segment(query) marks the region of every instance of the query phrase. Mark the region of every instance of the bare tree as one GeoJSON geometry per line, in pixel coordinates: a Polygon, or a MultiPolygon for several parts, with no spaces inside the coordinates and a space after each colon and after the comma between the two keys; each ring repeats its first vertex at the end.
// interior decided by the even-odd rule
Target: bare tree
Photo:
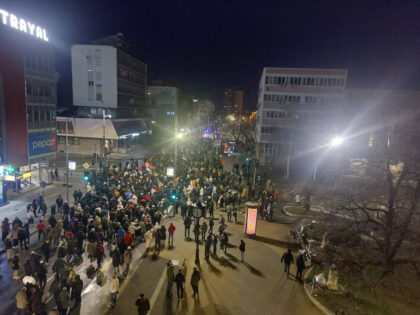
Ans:
{"type": "Polygon", "coordinates": [[[341,214],[348,218],[345,224],[340,224],[340,230],[336,226],[330,225],[329,237],[332,244],[324,249],[324,258],[328,261],[358,269],[373,289],[387,276],[395,271],[396,267],[402,265],[414,267],[419,271],[420,263],[420,252],[419,248],[420,232],[418,227],[420,210],[420,147],[419,116],[412,113],[409,119],[405,116],[398,116],[399,123],[388,123],[376,133],[376,143],[370,149],[367,161],[368,176],[358,180],[352,185],[348,184],[344,189],[341,201],[334,214],[341,214]]]}

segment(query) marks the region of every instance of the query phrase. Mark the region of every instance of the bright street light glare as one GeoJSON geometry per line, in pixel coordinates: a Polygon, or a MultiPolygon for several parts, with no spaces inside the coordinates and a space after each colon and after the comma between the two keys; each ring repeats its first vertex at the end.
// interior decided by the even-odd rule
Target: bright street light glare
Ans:
{"type": "Polygon", "coordinates": [[[336,136],[331,140],[331,145],[334,146],[338,146],[342,144],[344,140],[342,137],[336,136]]]}
{"type": "Polygon", "coordinates": [[[184,134],[180,133],[178,135],[177,133],[177,138],[180,139],[184,136],[182,135],[184,134]]]}

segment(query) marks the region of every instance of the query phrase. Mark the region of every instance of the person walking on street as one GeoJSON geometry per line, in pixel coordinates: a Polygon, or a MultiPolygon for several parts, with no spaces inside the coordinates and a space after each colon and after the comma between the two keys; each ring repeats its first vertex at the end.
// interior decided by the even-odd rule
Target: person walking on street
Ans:
{"type": "Polygon", "coordinates": [[[212,234],[213,234],[214,220],[214,218],[212,217],[210,217],[209,222],[209,233],[212,234]]]}
{"type": "Polygon", "coordinates": [[[98,241],[96,247],[95,246],[95,251],[97,262],[97,269],[101,269],[101,265],[104,254],[104,249],[101,241],[98,241]]]}
{"type": "Polygon", "coordinates": [[[188,267],[187,266],[186,259],[185,257],[181,265],[181,271],[185,279],[186,279],[187,273],[187,271],[188,267]]]}
{"type": "Polygon", "coordinates": [[[57,210],[60,214],[62,212],[63,208],[63,204],[64,202],[62,197],[60,196],[62,195],[58,195],[58,198],[56,200],[57,210]]]}
{"type": "Polygon", "coordinates": [[[305,266],[304,257],[302,253],[299,253],[299,254],[296,260],[296,264],[297,270],[296,279],[301,282],[302,280],[302,273],[305,268],[305,266]]]}
{"type": "Polygon", "coordinates": [[[174,233],[176,229],[175,225],[171,222],[169,227],[168,228],[169,237],[168,240],[168,246],[173,246],[174,234],[174,233]]]}
{"type": "Polygon", "coordinates": [[[184,224],[185,232],[184,230],[185,238],[188,239],[190,238],[190,231],[191,221],[187,216],[184,222],[184,224]]]}
{"type": "Polygon", "coordinates": [[[210,255],[210,251],[212,243],[212,238],[211,234],[209,234],[205,242],[205,259],[207,259],[208,260],[210,255]]]}
{"type": "Polygon", "coordinates": [[[169,260],[169,261],[167,264],[167,271],[166,269],[167,275],[167,282],[166,295],[170,297],[172,296],[172,288],[174,280],[174,268],[171,260],[169,260]]]}
{"type": "Polygon", "coordinates": [[[138,315],[145,315],[149,312],[150,308],[150,303],[148,299],[144,297],[144,295],[145,294],[141,293],[136,301],[135,305],[138,307],[138,315]]]}
{"type": "Polygon", "coordinates": [[[44,232],[46,227],[45,224],[44,222],[43,224],[43,220],[39,220],[41,221],[37,224],[38,236],[38,241],[40,240],[42,235],[43,235],[44,232]]]}
{"type": "Polygon", "coordinates": [[[48,239],[47,239],[46,239],[43,244],[41,248],[44,255],[44,258],[46,262],[47,264],[50,256],[51,249],[50,242],[48,239]]]}
{"type": "Polygon", "coordinates": [[[83,282],[80,278],[80,275],[76,274],[74,279],[71,284],[71,288],[72,296],[75,300],[75,307],[81,305],[81,296],[83,289],[83,282]]]}
{"type": "Polygon", "coordinates": [[[199,295],[198,285],[201,278],[200,274],[195,266],[193,269],[193,272],[191,278],[190,283],[193,289],[193,296],[194,298],[199,295]]]}
{"type": "Polygon", "coordinates": [[[228,237],[227,233],[225,231],[222,236],[221,242],[222,246],[223,249],[225,254],[227,253],[228,237]]]}
{"type": "Polygon", "coordinates": [[[16,253],[11,263],[13,272],[13,279],[15,280],[19,280],[20,278],[18,274],[19,272],[19,257],[18,253],[16,253]]]}
{"type": "Polygon", "coordinates": [[[208,227],[207,223],[204,221],[201,227],[202,236],[202,240],[205,240],[208,227]]]}
{"type": "Polygon", "coordinates": [[[284,262],[284,270],[287,274],[287,278],[289,278],[290,270],[290,265],[293,264],[293,256],[290,249],[288,249],[288,251],[282,255],[281,262],[285,261],[284,262]]]}
{"type": "Polygon", "coordinates": [[[8,218],[6,217],[2,222],[1,228],[2,236],[2,240],[4,243],[6,238],[9,234],[10,230],[10,224],[8,218]]]}
{"type": "Polygon", "coordinates": [[[18,239],[20,243],[20,247],[22,251],[23,249],[23,244],[25,248],[25,249],[29,249],[28,248],[26,240],[27,239],[26,235],[26,232],[24,227],[23,227],[19,229],[18,234],[18,239]]]}
{"type": "Polygon", "coordinates": [[[27,288],[25,286],[21,288],[16,295],[15,300],[16,298],[16,306],[18,311],[18,315],[25,315],[29,313],[28,305],[29,305],[28,297],[26,292],[27,288]]]}
{"type": "Polygon", "coordinates": [[[130,245],[124,253],[124,258],[125,270],[123,271],[123,275],[126,277],[129,271],[130,265],[132,261],[133,257],[133,253],[132,252],[131,247],[130,245]]]}
{"type": "Polygon", "coordinates": [[[236,224],[238,223],[237,221],[237,217],[238,213],[236,208],[234,206],[232,214],[234,219],[234,223],[236,224]]]}
{"type": "Polygon", "coordinates": [[[241,255],[241,262],[244,262],[245,246],[245,243],[242,239],[241,242],[239,246],[239,248],[241,255]]]}
{"type": "Polygon", "coordinates": [[[115,272],[112,278],[111,288],[110,295],[111,306],[113,306],[116,304],[117,296],[120,284],[119,280],[116,273],[115,272]]]}
{"type": "Polygon", "coordinates": [[[213,242],[212,241],[213,245],[213,255],[216,256],[217,247],[218,239],[216,235],[214,235],[213,242]]]}
{"type": "Polygon", "coordinates": [[[183,299],[183,290],[185,279],[184,275],[182,273],[181,269],[179,269],[177,275],[176,275],[174,280],[176,284],[177,288],[177,294],[178,300],[183,299]]]}
{"type": "Polygon", "coordinates": [[[45,264],[41,261],[37,268],[37,275],[39,282],[40,287],[42,290],[44,289],[47,282],[47,268],[45,264]]]}

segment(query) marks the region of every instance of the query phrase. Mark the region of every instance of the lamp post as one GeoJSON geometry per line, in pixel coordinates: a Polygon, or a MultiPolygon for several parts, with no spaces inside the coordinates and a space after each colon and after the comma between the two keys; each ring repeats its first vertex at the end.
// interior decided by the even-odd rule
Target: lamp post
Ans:
{"type": "MultiPolygon", "coordinates": [[[[193,209],[193,216],[195,219],[195,225],[199,225],[199,220],[202,216],[202,212],[201,208],[200,208],[195,205],[193,209]]],[[[196,241],[196,251],[195,264],[198,265],[199,265],[199,242],[198,244],[199,235],[195,235],[196,241]]],[[[199,233],[198,231],[195,233],[199,233]]]]}
{"type": "Polygon", "coordinates": [[[69,165],[68,148],[68,127],[69,121],[66,120],[66,201],[69,202],[69,165]]]}
{"type": "MultiPolygon", "coordinates": [[[[329,144],[329,147],[334,148],[336,148],[342,145],[345,139],[337,135],[335,135],[331,140],[329,144]]],[[[313,178],[314,183],[316,180],[318,165],[317,163],[315,166],[313,178]]]]}
{"type": "Polygon", "coordinates": [[[105,153],[106,143],[106,129],[105,120],[106,118],[110,118],[113,116],[109,115],[106,115],[105,113],[105,109],[102,109],[103,117],[102,121],[103,135],[103,166],[105,170],[106,162],[106,157],[105,153]]]}

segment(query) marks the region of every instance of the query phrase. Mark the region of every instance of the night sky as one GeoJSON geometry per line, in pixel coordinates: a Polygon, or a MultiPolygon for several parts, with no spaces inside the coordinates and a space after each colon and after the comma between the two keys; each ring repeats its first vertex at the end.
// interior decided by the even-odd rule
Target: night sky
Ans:
{"type": "Polygon", "coordinates": [[[47,28],[51,45],[55,46],[57,70],[60,74],[59,93],[59,106],[71,105],[71,79],[70,46],[121,32],[147,62],[149,79],[161,79],[175,82],[181,88],[193,93],[198,97],[211,99],[217,106],[221,106],[224,88],[236,86],[245,91],[245,107],[255,108],[259,79],[264,66],[326,68],[344,68],[349,70],[349,87],[362,88],[379,88],[420,89],[420,1],[354,0],[273,1],[205,0],[162,1],[63,0],[0,0],[1,7],[47,28]]]}

